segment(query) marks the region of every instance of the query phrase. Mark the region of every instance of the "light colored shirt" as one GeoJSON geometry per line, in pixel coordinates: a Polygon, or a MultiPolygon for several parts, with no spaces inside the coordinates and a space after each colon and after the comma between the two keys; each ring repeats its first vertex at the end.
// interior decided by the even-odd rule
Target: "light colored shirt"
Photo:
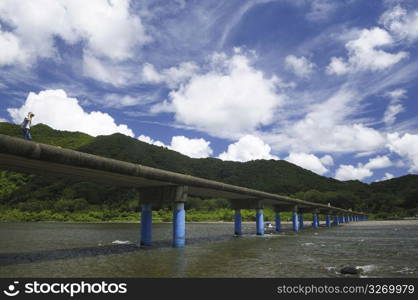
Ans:
{"type": "Polygon", "coordinates": [[[24,128],[29,129],[30,129],[31,124],[31,120],[27,118],[25,118],[24,128]]]}

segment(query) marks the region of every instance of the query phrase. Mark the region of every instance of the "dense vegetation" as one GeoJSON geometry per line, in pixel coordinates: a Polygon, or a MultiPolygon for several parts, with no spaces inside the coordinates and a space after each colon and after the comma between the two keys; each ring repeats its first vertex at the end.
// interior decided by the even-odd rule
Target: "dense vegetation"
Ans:
{"type": "MultiPolygon", "coordinates": [[[[365,211],[381,218],[415,216],[418,212],[418,175],[409,175],[368,185],[359,181],[341,182],[331,178],[323,177],[285,161],[265,160],[258,160],[245,163],[223,161],[213,158],[193,159],[168,149],[151,145],[121,134],[93,137],[82,133],[55,130],[42,124],[33,127],[31,131],[35,141],[77,150],[85,152],[196,176],[275,193],[293,196],[298,198],[315,202],[330,203],[335,206],[365,211]]],[[[53,180],[37,176],[0,171],[0,220],[29,220],[96,221],[137,221],[139,209],[138,194],[135,189],[124,189],[87,182],[58,179],[53,180]]],[[[228,201],[222,199],[205,200],[192,198],[186,203],[188,221],[209,220],[233,220],[228,201]]],[[[15,136],[22,136],[19,126],[0,122],[0,134],[15,136]]],[[[167,207],[153,213],[156,221],[171,221],[171,213],[167,207]]],[[[255,216],[249,211],[244,214],[244,220],[250,220],[255,216]]],[[[272,219],[272,211],[266,210],[267,219],[272,219]]]]}

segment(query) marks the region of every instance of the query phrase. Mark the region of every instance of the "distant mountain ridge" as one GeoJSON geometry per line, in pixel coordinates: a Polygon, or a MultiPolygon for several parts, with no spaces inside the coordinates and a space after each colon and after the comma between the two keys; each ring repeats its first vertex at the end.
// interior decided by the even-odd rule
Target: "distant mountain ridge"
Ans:
{"type": "MultiPolygon", "coordinates": [[[[290,195],[307,200],[327,203],[348,208],[373,211],[382,211],[382,207],[388,213],[409,209],[415,212],[418,196],[418,175],[409,175],[385,181],[368,184],[357,181],[342,182],[332,178],[327,178],[283,160],[257,160],[244,163],[240,162],[224,161],[215,158],[193,159],[169,149],[145,143],[136,139],[118,133],[106,136],[92,137],[84,133],[55,130],[44,124],[38,124],[31,129],[35,141],[77,150],[88,153],[172,171],[279,194],[290,195]]],[[[53,189],[57,182],[52,182],[36,177],[35,182],[29,181],[16,187],[10,194],[4,195],[2,201],[0,196],[0,202],[11,204],[31,200],[23,193],[35,194],[41,190],[42,195],[50,193],[47,199],[53,199],[53,195],[63,197],[58,191],[53,189]]],[[[19,126],[8,123],[0,123],[0,134],[15,136],[21,137],[21,130],[19,126]]],[[[67,189],[65,197],[79,197],[86,198],[93,193],[86,184],[81,194],[78,188],[72,190],[66,183],[67,189]]],[[[0,181],[0,187],[10,185],[10,181],[5,174],[0,181]]],[[[80,183],[73,183],[79,187],[80,183]]]]}

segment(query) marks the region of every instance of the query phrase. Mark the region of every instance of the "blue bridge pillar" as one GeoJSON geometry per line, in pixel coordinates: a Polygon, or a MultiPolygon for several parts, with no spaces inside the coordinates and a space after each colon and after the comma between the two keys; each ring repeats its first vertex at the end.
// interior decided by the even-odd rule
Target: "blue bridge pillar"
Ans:
{"type": "Polygon", "coordinates": [[[185,216],[184,203],[186,202],[188,195],[188,186],[160,186],[156,187],[146,187],[138,189],[139,193],[140,202],[143,203],[141,213],[141,229],[140,244],[150,246],[152,241],[151,235],[152,219],[152,208],[150,203],[155,203],[158,205],[165,203],[169,203],[173,205],[173,247],[184,247],[185,243],[185,216]]]}
{"type": "Polygon", "coordinates": [[[315,211],[313,214],[312,212],[312,227],[314,228],[318,228],[318,215],[315,211]]]}
{"type": "Polygon", "coordinates": [[[334,226],[338,226],[339,224],[338,225],[339,221],[338,223],[338,217],[339,216],[335,215],[333,217],[333,224],[334,226]]]}
{"type": "Polygon", "coordinates": [[[173,247],[177,248],[181,248],[185,246],[185,214],[184,203],[179,202],[181,203],[176,203],[174,204],[173,213],[173,247]]]}
{"type": "Polygon", "coordinates": [[[142,205],[141,214],[141,228],[140,241],[140,245],[147,246],[151,246],[152,242],[152,205],[150,204],[144,204],[142,205]]]}
{"type": "Polygon", "coordinates": [[[277,211],[275,213],[275,228],[276,232],[280,232],[281,230],[281,218],[280,213],[281,212],[277,211]]]}
{"type": "Polygon", "coordinates": [[[303,230],[304,229],[304,225],[303,214],[301,211],[298,215],[299,226],[299,230],[303,230]]]}
{"type": "Polygon", "coordinates": [[[297,207],[295,207],[292,217],[292,221],[293,229],[294,232],[298,232],[299,230],[299,223],[298,216],[297,207]]]}
{"type": "Polygon", "coordinates": [[[257,208],[256,211],[256,234],[259,235],[264,235],[264,218],[263,211],[261,208],[257,208]]]}
{"type": "Polygon", "coordinates": [[[329,227],[327,228],[331,227],[331,220],[330,215],[326,215],[325,220],[326,227],[329,227]]]}
{"type": "Polygon", "coordinates": [[[234,229],[235,235],[242,235],[242,222],[241,213],[240,209],[235,209],[234,224],[234,229]]]}

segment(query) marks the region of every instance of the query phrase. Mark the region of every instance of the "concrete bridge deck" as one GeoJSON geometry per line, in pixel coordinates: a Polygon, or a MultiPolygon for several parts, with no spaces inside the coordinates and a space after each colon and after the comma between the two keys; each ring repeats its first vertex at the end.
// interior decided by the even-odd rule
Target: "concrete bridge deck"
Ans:
{"type": "Polygon", "coordinates": [[[322,204],[311,202],[224,183],[149,167],[141,165],[112,159],[54,146],[38,143],[0,134],[0,169],[30,174],[35,174],[54,178],[65,177],[83,181],[91,181],[113,185],[138,188],[143,206],[142,219],[148,219],[152,205],[170,202],[176,205],[177,209],[184,210],[184,204],[188,195],[206,198],[213,198],[217,197],[229,199],[236,212],[236,223],[240,208],[252,208],[257,209],[258,223],[262,221],[262,207],[267,206],[273,206],[277,213],[284,211],[292,211],[297,215],[299,210],[298,224],[302,212],[314,212],[314,217],[319,213],[347,218],[347,220],[353,218],[364,218],[366,214],[322,204]]]}

